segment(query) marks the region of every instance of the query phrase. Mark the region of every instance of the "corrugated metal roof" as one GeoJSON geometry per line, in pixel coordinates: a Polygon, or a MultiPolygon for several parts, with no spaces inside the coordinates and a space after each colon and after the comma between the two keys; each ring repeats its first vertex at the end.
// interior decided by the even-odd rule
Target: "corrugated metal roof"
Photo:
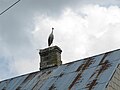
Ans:
{"type": "Polygon", "coordinates": [[[40,71],[24,75],[6,80],[0,82],[0,90],[105,90],[106,86],[113,74],[117,66],[120,62],[120,50],[114,50],[116,51],[109,52],[95,56],[87,58],[73,62],[56,67],[40,71]]]}

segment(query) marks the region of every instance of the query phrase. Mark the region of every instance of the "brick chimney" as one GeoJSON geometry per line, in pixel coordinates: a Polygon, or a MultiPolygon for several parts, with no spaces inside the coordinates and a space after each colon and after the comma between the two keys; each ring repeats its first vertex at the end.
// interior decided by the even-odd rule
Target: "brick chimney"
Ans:
{"type": "Polygon", "coordinates": [[[62,64],[61,58],[61,54],[62,50],[57,46],[51,46],[53,47],[44,48],[46,49],[41,49],[39,53],[40,57],[40,61],[41,59],[40,64],[40,70],[46,69],[51,67],[58,66],[62,64]]]}

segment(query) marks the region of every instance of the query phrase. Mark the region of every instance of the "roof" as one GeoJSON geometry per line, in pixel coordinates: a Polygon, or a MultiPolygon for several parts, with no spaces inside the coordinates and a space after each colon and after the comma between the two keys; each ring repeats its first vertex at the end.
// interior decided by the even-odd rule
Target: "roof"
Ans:
{"type": "Polygon", "coordinates": [[[75,61],[70,63],[64,64],[60,66],[47,69],[31,73],[13,78],[6,80],[0,82],[0,90],[92,90],[105,90],[106,87],[114,72],[120,62],[120,50],[118,49],[119,50],[112,51],[98,55],[75,61]]]}

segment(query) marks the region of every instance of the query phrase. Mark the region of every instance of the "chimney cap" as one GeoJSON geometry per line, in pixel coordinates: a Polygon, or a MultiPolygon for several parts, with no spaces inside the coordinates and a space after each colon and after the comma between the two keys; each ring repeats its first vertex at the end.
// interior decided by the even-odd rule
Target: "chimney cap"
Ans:
{"type": "Polygon", "coordinates": [[[62,50],[57,46],[51,46],[53,47],[49,47],[44,49],[40,49],[39,54],[41,55],[45,53],[49,53],[53,51],[53,50],[57,50],[61,55],[62,50]]]}

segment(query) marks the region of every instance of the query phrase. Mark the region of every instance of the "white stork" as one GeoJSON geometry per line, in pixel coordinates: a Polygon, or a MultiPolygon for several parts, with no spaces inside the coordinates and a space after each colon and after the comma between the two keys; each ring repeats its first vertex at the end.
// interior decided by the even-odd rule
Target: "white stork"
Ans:
{"type": "Polygon", "coordinates": [[[53,32],[54,28],[52,28],[52,31],[50,35],[49,36],[48,41],[48,45],[49,47],[52,43],[54,38],[53,32]]]}

